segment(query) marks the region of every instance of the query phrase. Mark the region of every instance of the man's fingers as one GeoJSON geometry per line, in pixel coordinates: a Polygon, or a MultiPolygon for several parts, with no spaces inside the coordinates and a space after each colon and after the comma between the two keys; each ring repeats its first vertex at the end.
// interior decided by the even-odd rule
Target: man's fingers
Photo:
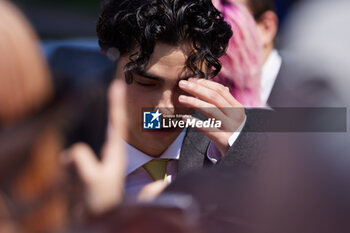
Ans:
{"type": "Polygon", "coordinates": [[[186,81],[182,80],[179,83],[180,88],[199,99],[197,102],[194,98],[182,95],[179,98],[179,102],[189,107],[192,107],[203,113],[207,116],[216,117],[214,118],[225,120],[225,116],[224,118],[223,115],[234,120],[242,122],[245,115],[244,111],[244,107],[231,95],[227,88],[222,85],[209,80],[201,79],[190,79],[190,81],[186,81]],[[223,113],[213,115],[215,114],[208,115],[208,112],[212,112],[212,110],[203,108],[215,108],[219,109],[223,113]]]}
{"type": "Polygon", "coordinates": [[[202,100],[189,96],[188,96],[183,95],[179,96],[179,102],[187,107],[195,109],[202,113],[209,118],[213,118],[222,120],[227,118],[221,111],[221,110],[212,104],[206,102],[202,100]]]}
{"type": "Polygon", "coordinates": [[[194,82],[210,89],[221,95],[228,103],[234,107],[240,107],[241,105],[232,95],[229,90],[229,88],[221,84],[214,81],[203,79],[192,78],[188,80],[191,82],[194,82]]]}
{"type": "Polygon", "coordinates": [[[220,92],[215,91],[198,83],[182,80],[179,83],[179,87],[186,92],[198,98],[214,105],[219,108],[227,107],[231,107],[231,105],[226,99],[221,96],[220,92]]]}
{"type": "Polygon", "coordinates": [[[190,108],[196,109],[198,111],[202,113],[207,117],[210,118],[214,118],[221,121],[222,125],[223,126],[219,129],[232,133],[236,131],[244,120],[245,118],[244,109],[236,108],[225,108],[225,113],[221,112],[223,110],[218,108],[213,105],[196,98],[188,96],[181,95],[180,97],[179,95],[179,102],[184,105],[185,105],[190,108]]]}
{"type": "Polygon", "coordinates": [[[224,86],[221,84],[217,82],[201,78],[191,78],[187,81],[200,83],[202,84],[207,86],[207,87],[212,89],[216,91],[220,90],[221,91],[228,91],[229,89],[228,87],[224,86]],[[209,83],[210,85],[207,84],[209,83]]]}
{"type": "Polygon", "coordinates": [[[229,104],[230,102],[230,106],[225,107],[221,107],[217,105],[224,114],[229,117],[233,119],[235,119],[239,118],[238,120],[242,118],[242,111],[244,114],[244,106],[237,101],[231,94],[228,89],[228,88],[220,84],[209,80],[201,79],[196,79],[192,78],[191,77],[190,82],[194,82],[206,88],[210,89],[215,92],[220,94],[221,97],[225,99],[229,104]]]}

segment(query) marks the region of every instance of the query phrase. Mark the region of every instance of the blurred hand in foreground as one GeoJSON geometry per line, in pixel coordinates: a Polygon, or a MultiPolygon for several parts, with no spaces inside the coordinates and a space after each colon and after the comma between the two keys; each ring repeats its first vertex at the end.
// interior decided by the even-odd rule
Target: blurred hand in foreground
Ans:
{"type": "Polygon", "coordinates": [[[123,143],[122,136],[126,132],[125,125],[125,91],[123,81],[116,80],[111,86],[109,92],[109,116],[111,124],[109,128],[108,136],[102,151],[101,159],[100,161],[91,148],[87,144],[77,143],[70,148],[67,153],[66,163],[73,164],[75,167],[79,177],[85,187],[86,203],[89,213],[93,215],[100,215],[112,209],[121,202],[123,195],[123,191],[125,179],[126,160],[125,149],[123,143]]]}

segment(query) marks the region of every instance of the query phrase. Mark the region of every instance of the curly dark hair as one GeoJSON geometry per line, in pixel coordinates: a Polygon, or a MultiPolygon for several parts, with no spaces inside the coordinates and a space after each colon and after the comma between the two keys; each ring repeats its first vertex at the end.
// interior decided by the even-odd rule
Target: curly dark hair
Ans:
{"type": "Polygon", "coordinates": [[[229,40],[232,35],[231,27],[225,22],[220,12],[215,8],[210,0],[109,0],[104,2],[102,9],[97,25],[97,33],[101,49],[105,51],[113,47],[118,49],[121,55],[130,54],[130,62],[125,66],[124,71],[126,75],[126,80],[129,84],[133,81],[132,73],[137,72],[143,72],[146,68],[157,41],[176,46],[185,43],[191,43],[193,48],[186,62],[186,66],[196,77],[212,77],[218,74],[221,69],[221,65],[218,59],[225,53],[229,40]],[[206,73],[202,72],[201,68],[204,62],[207,68],[206,73]]]}

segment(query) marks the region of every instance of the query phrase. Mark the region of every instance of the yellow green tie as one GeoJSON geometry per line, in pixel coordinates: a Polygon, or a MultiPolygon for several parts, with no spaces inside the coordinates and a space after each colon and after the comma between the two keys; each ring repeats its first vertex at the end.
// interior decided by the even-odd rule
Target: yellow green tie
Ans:
{"type": "Polygon", "coordinates": [[[170,159],[154,159],[144,165],[143,164],[144,169],[148,172],[153,179],[154,181],[161,180],[162,180],[166,181],[167,173],[167,164],[169,160],[170,159]]]}

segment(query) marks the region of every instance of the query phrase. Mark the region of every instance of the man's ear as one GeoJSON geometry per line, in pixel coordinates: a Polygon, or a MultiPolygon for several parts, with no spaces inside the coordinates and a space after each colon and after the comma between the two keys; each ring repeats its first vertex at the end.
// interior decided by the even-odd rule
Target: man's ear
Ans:
{"type": "Polygon", "coordinates": [[[257,20],[258,29],[263,45],[265,49],[271,48],[271,50],[274,46],[274,41],[277,34],[279,21],[278,22],[278,17],[275,12],[271,11],[267,11],[257,20]]]}

